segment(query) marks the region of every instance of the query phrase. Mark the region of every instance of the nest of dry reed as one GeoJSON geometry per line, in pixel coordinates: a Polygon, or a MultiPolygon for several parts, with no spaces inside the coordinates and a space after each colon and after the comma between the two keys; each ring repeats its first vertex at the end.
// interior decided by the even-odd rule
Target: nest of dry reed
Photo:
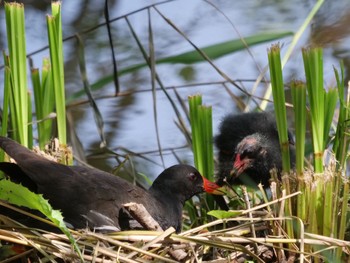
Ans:
{"type": "Polygon", "coordinates": [[[96,233],[89,230],[71,231],[81,252],[81,257],[74,249],[66,235],[30,228],[23,225],[4,215],[0,215],[0,255],[2,262],[48,262],[155,262],[243,262],[250,260],[257,262],[292,262],[296,260],[300,262],[309,262],[315,259],[322,260],[321,254],[326,250],[332,250],[341,247],[346,255],[350,255],[350,242],[312,234],[304,232],[304,226],[300,220],[300,236],[296,238],[289,238],[285,233],[282,226],[286,220],[292,220],[285,216],[275,217],[265,208],[284,201],[293,195],[279,199],[240,212],[238,217],[216,220],[207,224],[176,234],[175,230],[171,228],[165,231],[125,231],[109,233],[96,233]],[[278,236],[271,235],[273,229],[279,229],[278,236]],[[310,254],[309,246],[319,247],[310,254]]]}

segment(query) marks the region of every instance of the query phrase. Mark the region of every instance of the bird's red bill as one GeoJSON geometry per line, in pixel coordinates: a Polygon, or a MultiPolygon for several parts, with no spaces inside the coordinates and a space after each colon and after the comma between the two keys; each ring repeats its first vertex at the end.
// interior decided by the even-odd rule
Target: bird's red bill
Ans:
{"type": "Polygon", "coordinates": [[[202,177],[203,179],[203,183],[205,192],[209,193],[210,194],[219,195],[223,195],[224,193],[221,188],[223,188],[215,183],[210,181],[204,177],[202,177]]]}
{"type": "Polygon", "coordinates": [[[247,167],[249,162],[248,159],[243,158],[242,160],[240,154],[237,154],[236,156],[233,164],[233,168],[230,174],[232,176],[237,177],[244,172],[244,171],[247,167]]]}

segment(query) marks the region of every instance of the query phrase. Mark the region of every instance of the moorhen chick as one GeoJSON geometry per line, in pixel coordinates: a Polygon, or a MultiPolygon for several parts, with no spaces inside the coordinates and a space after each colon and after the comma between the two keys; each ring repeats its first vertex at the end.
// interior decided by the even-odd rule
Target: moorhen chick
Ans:
{"type": "Polygon", "coordinates": [[[8,175],[10,179],[27,187],[31,190],[44,196],[55,209],[60,209],[66,222],[75,229],[89,228],[97,230],[116,230],[133,229],[135,220],[131,218],[123,207],[124,203],[135,202],[143,205],[151,216],[155,219],[164,230],[173,226],[177,232],[181,232],[183,206],[186,201],[196,194],[206,191],[213,194],[218,186],[200,175],[196,169],[189,165],[175,165],[163,171],[156,179],[148,191],[136,186],[117,176],[92,168],[77,166],[67,166],[46,159],[34,153],[11,139],[4,137],[0,137],[0,147],[17,163],[0,163],[0,169],[8,175]]]}
{"type": "MultiPolygon", "coordinates": [[[[260,183],[269,188],[270,170],[276,167],[278,171],[282,171],[282,162],[280,146],[276,122],[274,114],[267,112],[253,112],[236,115],[232,114],[225,117],[222,122],[219,128],[219,133],[215,138],[215,144],[218,149],[218,184],[222,185],[225,178],[230,184],[240,184],[254,186],[260,183]]],[[[293,137],[290,131],[288,131],[291,161],[293,167],[295,162],[295,150],[293,137]]]]}

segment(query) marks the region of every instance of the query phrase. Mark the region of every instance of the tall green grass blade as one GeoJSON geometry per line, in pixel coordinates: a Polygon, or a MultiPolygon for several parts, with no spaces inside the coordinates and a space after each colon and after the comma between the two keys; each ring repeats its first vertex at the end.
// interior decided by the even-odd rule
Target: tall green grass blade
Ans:
{"type": "MultiPolygon", "coordinates": [[[[3,105],[2,110],[1,129],[1,136],[6,136],[7,134],[9,117],[9,113],[10,93],[10,88],[11,90],[10,83],[10,70],[8,66],[5,66],[4,75],[4,88],[3,105]]],[[[1,157],[0,160],[3,160],[1,157]]]]}
{"type": "Polygon", "coordinates": [[[62,37],[61,14],[61,2],[52,2],[52,16],[48,15],[47,18],[47,24],[49,40],[50,54],[52,69],[52,84],[54,88],[55,92],[56,108],[57,118],[58,138],[61,143],[66,144],[67,140],[66,135],[66,116],[65,101],[64,78],[64,71],[63,67],[64,65],[63,56],[62,37]]]}
{"type": "Polygon", "coordinates": [[[32,102],[31,98],[30,94],[32,94],[28,91],[27,95],[28,103],[27,102],[28,108],[27,112],[28,114],[27,118],[28,122],[28,147],[31,148],[33,147],[33,125],[32,102]]]}
{"type": "Polygon", "coordinates": [[[326,92],[325,93],[325,101],[324,106],[325,104],[324,111],[325,111],[324,116],[325,119],[324,124],[324,130],[323,139],[324,137],[323,145],[323,149],[326,149],[329,141],[329,136],[335,110],[338,100],[338,90],[335,88],[331,88],[326,92]]]}
{"type": "MultiPolygon", "coordinates": [[[[6,136],[7,134],[9,118],[8,119],[9,113],[10,93],[11,86],[10,85],[10,70],[8,66],[5,66],[4,75],[4,91],[2,112],[1,127],[1,136],[6,136]]],[[[4,157],[5,155],[3,151],[0,151],[0,162],[4,161],[4,157]]],[[[0,173],[0,178],[3,178],[2,173],[0,173]]],[[[4,60],[6,60],[6,56],[4,52],[4,60]]]]}
{"type": "Polygon", "coordinates": [[[292,81],[291,85],[291,89],[293,104],[295,123],[295,137],[296,159],[296,171],[298,176],[302,175],[304,170],[304,165],[305,145],[306,123],[306,86],[303,82],[299,81],[292,81]]]}
{"type": "Polygon", "coordinates": [[[41,140],[47,143],[53,136],[53,127],[54,121],[49,117],[55,109],[55,92],[52,85],[52,73],[50,60],[48,58],[44,58],[42,67],[41,86],[42,94],[43,98],[47,101],[42,105],[43,116],[41,120],[40,119],[40,124],[42,128],[44,138],[41,140]]]}
{"type": "MultiPolygon", "coordinates": [[[[318,220],[319,216],[317,216],[317,208],[318,208],[317,204],[318,200],[317,201],[318,196],[314,193],[316,192],[314,182],[311,182],[309,199],[308,200],[308,214],[306,223],[308,226],[308,231],[311,233],[321,233],[321,231],[319,231],[319,226],[322,226],[322,224],[321,220],[318,220]]],[[[322,213],[320,217],[322,220],[322,213]]]]}
{"type": "Polygon", "coordinates": [[[39,121],[39,120],[43,119],[43,110],[42,108],[44,104],[42,98],[42,94],[39,70],[35,68],[36,69],[31,69],[31,76],[34,94],[34,100],[35,108],[37,123],[38,132],[39,146],[42,150],[45,145],[43,126],[39,121]]]}
{"type": "MultiPolygon", "coordinates": [[[[290,44],[282,60],[282,69],[286,64],[298,43],[301,37],[307,28],[312,22],[314,18],[314,17],[322,6],[324,2],[324,0],[318,0],[313,7],[306,18],[297,31],[294,35],[290,44]]],[[[268,104],[272,91],[271,84],[268,89],[266,91],[264,95],[264,101],[263,99],[259,107],[263,110],[265,110],[268,104]]]]}
{"type": "Polygon", "coordinates": [[[299,81],[292,81],[291,85],[291,89],[293,104],[295,124],[295,138],[296,160],[296,171],[298,186],[298,190],[302,192],[302,194],[297,196],[297,216],[305,223],[307,216],[306,202],[308,194],[309,185],[305,183],[304,168],[305,142],[306,126],[306,86],[303,82],[299,81]]]}
{"type": "Polygon", "coordinates": [[[333,216],[333,210],[335,207],[339,207],[337,203],[337,198],[334,198],[334,191],[333,193],[334,187],[334,181],[332,177],[332,174],[330,174],[325,178],[324,189],[324,205],[322,209],[323,211],[323,225],[322,234],[326,236],[335,236],[336,234],[333,229],[333,222],[332,222],[335,218],[331,217],[333,216]]]}
{"type": "Polygon", "coordinates": [[[32,83],[34,91],[35,104],[36,114],[38,133],[39,145],[41,149],[46,145],[53,136],[52,133],[52,126],[53,122],[51,118],[48,117],[54,109],[55,105],[54,90],[51,84],[51,68],[50,64],[49,59],[45,58],[43,61],[42,76],[40,81],[39,69],[35,68],[31,69],[32,83]]]}
{"type": "Polygon", "coordinates": [[[9,52],[9,61],[8,63],[11,70],[10,79],[11,77],[11,87],[13,96],[11,99],[15,105],[10,105],[12,114],[14,115],[12,119],[12,125],[15,126],[14,133],[15,133],[14,138],[18,138],[22,145],[28,146],[28,102],[27,87],[26,56],[25,30],[24,19],[24,9],[23,4],[15,3],[5,3],[6,25],[7,36],[9,52]]]}
{"type": "MultiPolygon", "coordinates": [[[[349,145],[350,127],[348,123],[350,118],[350,96],[349,89],[345,92],[344,68],[343,62],[340,63],[340,74],[335,67],[334,71],[336,79],[339,101],[339,110],[338,121],[333,146],[333,151],[335,154],[337,162],[337,169],[339,172],[336,181],[335,193],[343,193],[339,197],[339,201],[341,209],[336,209],[340,206],[335,207],[333,212],[334,218],[339,217],[338,221],[334,222],[334,227],[337,238],[343,240],[345,236],[345,232],[347,231],[348,202],[349,198],[349,185],[348,178],[346,178],[347,164],[346,160],[349,156],[349,145]]],[[[342,252],[343,252],[341,248],[337,248],[335,254],[335,258],[341,258],[342,252]]]]}
{"type": "Polygon", "coordinates": [[[312,139],[314,155],[314,167],[316,173],[322,173],[323,171],[324,138],[325,116],[324,117],[325,111],[324,103],[325,101],[325,92],[323,86],[323,60],[322,56],[323,52],[321,48],[312,48],[310,49],[303,49],[302,53],[303,55],[304,65],[306,77],[307,85],[308,96],[310,105],[310,116],[312,132],[312,139]]]}
{"type": "MultiPolygon", "coordinates": [[[[192,147],[195,161],[195,165],[200,173],[208,179],[212,181],[214,180],[214,167],[213,148],[213,144],[212,140],[213,136],[212,129],[212,108],[207,106],[202,105],[202,95],[195,95],[193,96],[189,96],[190,120],[192,132],[192,147]]],[[[205,206],[209,210],[214,210],[214,201],[213,197],[208,195],[205,200],[205,206]]],[[[205,208],[203,208],[203,214],[206,214],[205,208]]]]}
{"type": "MultiPolygon", "coordinates": [[[[338,239],[344,240],[345,238],[345,232],[347,231],[347,227],[348,221],[347,223],[348,207],[348,201],[350,197],[349,182],[347,181],[346,180],[343,186],[343,189],[341,197],[341,210],[339,221],[337,222],[339,226],[337,236],[338,239]]],[[[343,251],[341,247],[339,247],[336,252],[335,254],[335,258],[337,259],[341,258],[342,253],[343,251]]]]}
{"type": "Polygon", "coordinates": [[[350,117],[350,105],[349,90],[346,95],[345,89],[344,72],[344,66],[342,62],[340,66],[341,70],[340,76],[338,70],[334,69],[335,77],[336,77],[339,101],[339,113],[336,131],[336,134],[333,145],[333,151],[336,155],[336,159],[338,162],[338,167],[344,171],[346,170],[345,167],[348,149],[349,149],[349,141],[350,143],[349,136],[350,135],[349,128],[349,124],[348,124],[350,117]]]}
{"type": "Polygon", "coordinates": [[[212,140],[213,136],[212,127],[212,107],[208,106],[200,106],[199,108],[199,112],[201,123],[202,130],[203,134],[202,138],[201,147],[205,154],[204,163],[204,174],[206,178],[212,181],[214,180],[214,166],[213,145],[212,140]]]}
{"type": "Polygon", "coordinates": [[[43,112],[42,107],[39,107],[39,105],[43,105],[43,103],[41,93],[41,84],[39,70],[40,69],[34,68],[32,69],[31,70],[31,78],[33,87],[34,95],[34,101],[36,109],[35,108],[37,119],[38,119],[42,118],[43,114],[43,112]]]}
{"type": "MultiPolygon", "coordinates": [[[[315,176],[314,185],[311,189],[311,196],[310,198],[314,205],[310,210],[312,220],[310,223],[312,233],[322,234],[326,236],[337,236],[337,228],[335,222],[337,215],[336,211],[339,207],[338,198],[342,183],[341,179],[337,175],[336,169],[324,171],[323,154],[327,146],[329,139],[329,134],[334,114],[338,99],[338,93],[336,89],[329,89],[327,93],[323,87],[323,59],[322,48],[317,48],[303,49],[303,54],[304,64],[307,82],[307,88],[310,105],[310,117],[311,123],[314,158],[315,176]],[[312,224],[317,224],[319,227],[312,226],[312,224]],[[336,190],[336,197],[334,194],[336,190]]],[[[332,256],[332,253],[328,255],[326,256],[332,256]]]]}
{"type": "Polygon", "coordinates": [[[199,111],[199,107],[202,103],[202,96],[200,95],[195,95],[189,97],[190,121],[191,122],[192,136],[192,148],[194,156],[194,161],[195,165],[200,172],[204,170],[203,166],[202,155],[200,154],[201,150],[200,125],[199,111]]]}
{"type": "MultiPolygon", "coordinates": [[[[304,66],[306,77],[307,90],[310,107],[310,117],[312,133],[312,139],[314,158],[314,168],[315,172],[314,177],[314,185],[311,189],[311,199],[313,206],[310,210],[310,217],[312,220],[310,223],[311,231],[314,233],[322,234],[325,229],[325,224],[328,224],[328,220],[324,218],[325,209],[324,205],[325,197],[325,190],[324,185],[328,182],[328,178],[325,177],[323,163],[324,148],[325,110],[325,91],[323,87],[323,52],[321,48],[314,47],[316,48],[303,49],[302,53],[304,62],[304,66]],[[317,223],[317,228],[314,227],[317,223]]],[[[326,210],[330,213],[329,208],[328,206],[326,210]]]]}
{"type": "MultiPolygon", "coordinates": [[[[280,53],[280,47],[277,43],[276,45],[272,45],[268,52],[268,59],[269,63],[270,75],[273,97],[275,112],[277,126],[279,138],[280,145],[282,154],[282,183],[287,195],[289,195],[291,187],[290,187],[288,175],[291,169],[290,158],[289,143],[288,132],[288,128],[286,115],[286,111],[284,89],[284,85],[280,53]]],[[[292,216],[292,204],[290,199],[287,199],[285,206],[285,216],[292,216]]],[[[292,238],[294,235],[293,225],[292,221],[286,221],[286,230],[289,237],[292,238]]]]}
{"type": "Polygon", "coordinates": [[[280,52],[280,48],[278,44],[273,46],[268,50],[268,55],[270,74],[272,89],[273,93],[275,113],[276,117],[276,121],[279,135],[279,140],[282,153],[282,167],[284,173],[289,173],[291,168],[290,161],[289,143],[288,132],[288,127],[287,123],[285,102],[284,87],[283,77],[281,63],[280,52]]]}

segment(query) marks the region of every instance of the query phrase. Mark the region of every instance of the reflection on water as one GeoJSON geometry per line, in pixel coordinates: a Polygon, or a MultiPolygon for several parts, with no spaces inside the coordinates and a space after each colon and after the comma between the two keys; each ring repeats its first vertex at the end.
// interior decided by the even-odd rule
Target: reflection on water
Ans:
{"type": "MultiPolygon", "coordinates": [[[[123,160],[126,153],[131,160],[126,162],[127,166],[152,176],[163,170],[158,145],[154,118],[157,117],[160,143],[166,167],[181,161],[193,163],[193,158],[185,137],[176,124],[178,120],[171,104],[163,91],[159,90],[160,84],[155,82],[157,92],[152,95],[152,79],[148,67],[119,77],[121,96],[115,96],[113,83],[111,80],[93,94],[97,97],[97,104],[104,118],[104,131],[107,138],[108,148],[122,155],[118,156],[99,149],[100,141],[92,110],[86,100],[86,96],[79,97],[70,102],[68,115],[77,137],[81,143],[90,163],[105,170],[109,170],[123,160]]],[[[300,26],[312,7],[313,2],[300,0],[294,1],[215,1],[215,7],[203,1],[182,1],[169,1],[155,8],[173,22],[193,43],[199,47],[238,38],[237,30],[241,36],[247,36],[264,31],[296,31],[300,26]]],[[[109,0],[109,11],[110,19],[120,18],[111,23],[111,27],[118,69],[122,69],[145,61],[129,26],[128,22],[147,53],[149,53],[149,13],[154,43],[155,57],[160,58],[191,50],[191,45],[177,32],[152,8],[143,10],[127,16],[127,20],[122,16],[148,5],[149,1],[109,0]]],[[[325,69],[326,85],[334,83],[331,65],[338,65],[339,58],[343,59],[349,77],[349,29],[350,5],[348,0],[336,1],[328,0],[314,20],[311,29],[307,30],[284,72],[286,80],[292,77],[303,78],[300,48],[309,43],[316,43],[325,47],[325,69]]],[[[214,134],[219,121],[227,113],[238,109],[226,89],[241,98],[245,96],[232,85],[222,85],[223,78],[206,62],[190,66],[192,76],[188,81],[183,76],[185,65],[158,65],[156,69],[161,84],[168,88],[169,94],[177,106],[183,119],[187,123],[186,114],[180,102],[186,103],[188,95],[202,92],[205,104],[213,105],[214,134]],[[190,83],[198,85],[182,86],[190,83]]],[[[113,73],[111,54],[106,27],[102,26],[92,30],[88,30],[104,22],[104,1],[63,1],[63,28],[65,37],[72,36],[79,31],[84,42],[89,82],[92,84],[113,73]]],[[[241,88],[250,90],[259,73],[259,69],[267,65],[267,49],[271,43],[265,43],[249,49],[252,55],[245,51],[229,55],[214,61],[215,65],[231,78],[237,81],[241,88]]],[[[44,15],[49,12],[49,1],[32,1],[28,4],[24,2],[26,7],[28,54],[46,45],[47,40],[44,15]]],[[[76,39],[72,38],[64,43],[67,97],[83,88],[78,63],[76,39]]],[[[4,13],[0,11],[0,47],[6,47],[4,13]]],[[[48,49],[44,50],[31,56],[36,66],[40,67],[42,58],[49,56],[48,49]]],[[[78,155],[78,143],[71,132],[72,143],[78,155]]],[[[290,44],[291,38],[285,38],[280,41],[285,46],[290,44]]],[[[255,94],[261,95],[265,87],[262,83],[255,94]]]]}

